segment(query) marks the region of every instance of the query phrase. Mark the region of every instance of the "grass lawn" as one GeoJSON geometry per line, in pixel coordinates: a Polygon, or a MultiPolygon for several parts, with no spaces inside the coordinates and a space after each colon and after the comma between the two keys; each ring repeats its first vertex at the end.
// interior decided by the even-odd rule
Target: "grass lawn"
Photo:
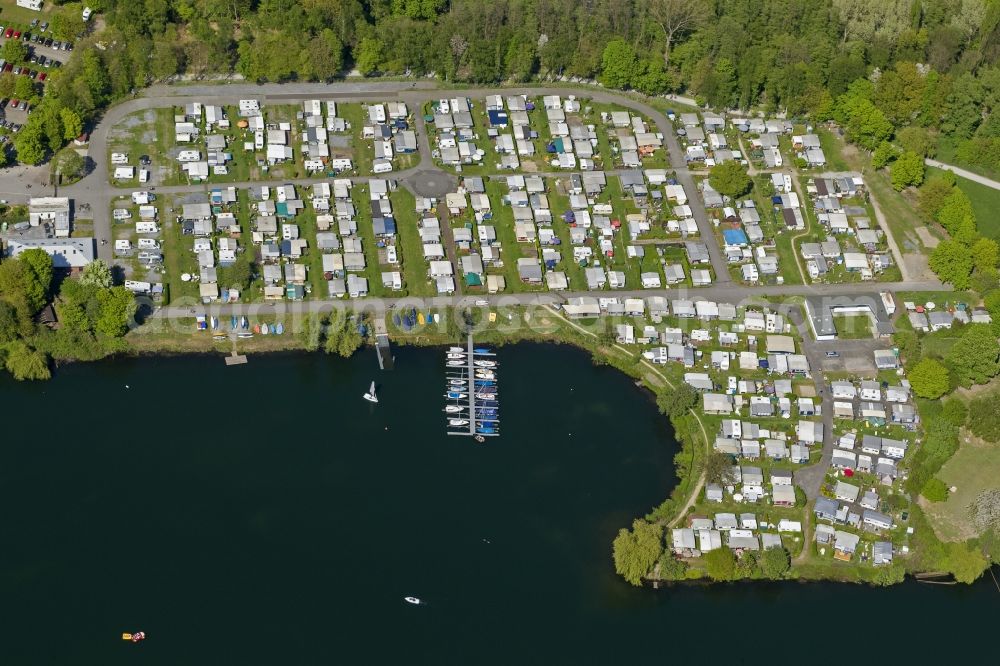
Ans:
{"type": "Polygon", "coordinates": [[[373,142],[362,138],[363,128],[368,117],[360,103],[337,104],[337,116],[344,118],[351,127],[352,145],[355,172],[360,175],[367,175],[372,173],[372,163],[374,159],[374,151],[373,142]]]}
{"type": "Polygon", "coordinates": [[[834,316],[833,320],[839,339],[863,339],[872,338],[870,319],[864,315],[860,315],[854,316],[847,315],[843,316],[834,316]]]}
{"type": "Polygon", "coordinates": [[[561,242],[559,249],[563,258],[557,269],[564,271],[568,281],[570,289],[584,289],[586,285],[584,271],[574,259],[570,238],[569,225],[562,219],[561,215],[570,208],[568,196],[558,191],[557,187],[553,187],[548,196],[553,218],[553,227],[561,242]]]}
{"type": "Polygon", "coordinates": [[[30,29],[30,22],[36,19],[51,22],[52,14],[55,9],[56,5],[51,2],[43,2],[41,11],[36,11],[17,6],[14,0],[0,0],[0,24],[6,27],[13,27],[20,30],[30,29]]]}
{"type": "MultiPolygon", "coordinates": [[[[969,197],[976,216],[978,230],[982,235],[996,239],[1000,239],[1000,191],[970,180],[956,176],[956,185],[969,197]]],[[[936,173],[941,173],[943,171],[932,167],[927,169],[928,177],[936,173]]]]}
{"type": "Polygon", "coordinates": [[[609,259],[604,258],[604,266],[606,270],[618,270],[624,272],[626,277],[626,288],[631,289],[641,288],[639,263],[628,259],[626,251],[627,237],[626,216],[631,213],[639,212],[631,198],[625,197],[619,179],[615,177],[608,177],[606,187],[597,200],[602,203],[611,203],[613,210],[612,219],[618,219],[622,225],[613,238],[614,256],[609,259]]]}
{"type": "Polygon", "coordinates": [[[368,279],[369,295],[375,297],[386,297],[389,292],[382,283],[381,276],[382,270],[379,261],[379,249],[376,244],[369,201],[367,185],[355,185],[351,190],[352,199],[357,212],[356,220],[358,229],[358,234],[362,241],[362,248],[365,256],[366,266],[362,276],[368,279]]]}
{"type": "Polygon", "coordinates": [[[958,489],[944,502],[920,502],[938,537],[945,541],[960,541],[976,536],[970,520],[968,506],[981,491],[997,487],[996,470],[1000,468],[1000,449],[995,445],[974,440],[967,442],[963,440],[959,449],[951,459],[942,467],[937,476],[948,485],[958,489]]]}
{"type": "Polygon", "coordinates": [[[942,358],[946,357],[952,346],[959,340],[960,336],[956,333],[946,329],[938,333],[924,335],[921,339],[922,352],[924,356],[930,356],[938,358],[942,358]]]}
{"type": "Polygon", "coordinates": [[[996,180],[1000,180],[1000,172],[995,171],[980,165],[970,164],[958,158],[956,154],[957,148],[951,141],[942,136],[938,144],[934,159],[945,163],[950,164],[980,175],[996,180]]]}
{"type": "MultiPolygon", "coordinates": [[[[197,259],[192,251],[193,237],[184,237],[174,214],[167,212],[161,219],[163,252],[166,271],[165,280],[169,290],[169,298],[171,302],[179,298],[184,297],[197,299],[199,295],[198,282],[182,282],[181,277],[182,273],[191,273],[197,275],[199,272],[197,259]]],[[[174,209],[180,209],[175,204],[174,209]]]]}
{"type": "Polygon", "coordinates": [[[428,277],[428,266],[423,257],[423,245],[419,234],[418,219],[415,209],[414,195],[404,189],[400,188],[390,194],[397,230],[397,253],[402,265],[402,270],[405,292],[411,296],[422,296],[427,297],[436,295],[435,287],[428,277]]]}
{"type": "Polygon", "coordinates": [[[821,147],[827,159],[825,170],[830,171],[848,171],[858,168],[846,160],[843,154],[842,147],[843,143],[841,139],[832,132],[822,128],[816,128],[816,133],[820,140],[821,147]]]}
{"type": "MultiPolygon", "coordinates": [[[[517,260],[523,256],[521,246],[516,239],[513,214],[510,206],[503,203],[503,197],[507,190],[504,182],[492,180],[487,180],[485,184],[487,193],[491,201],[492,213],[491,223],[495,227],[497,239],[501,244],[501,257],[504,265],[501,270],[506,282],[506,292],[520,292],[529,290],[528,286],[520,280],[517,268],[517,260]]],[[[494,273],[497,269],[489,269],[487,273],[494,273]]]]}

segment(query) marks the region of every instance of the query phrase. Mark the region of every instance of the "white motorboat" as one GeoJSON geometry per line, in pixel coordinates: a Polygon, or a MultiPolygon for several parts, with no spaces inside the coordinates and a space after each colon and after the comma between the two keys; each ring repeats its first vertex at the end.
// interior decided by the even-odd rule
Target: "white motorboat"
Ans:
{"type": "Polygon", "coordinates": [[[454,379],[449,381],[449,385],[452,386],[464,387],[469,383],[465,380],[458,379],[454,379]]]}
{"type": "Polygon", "coordinates": [[[368,401],[374,403],[378,403],[379,401],[376,394],[375,387],[375,383],[376,382],[372,381],[368,392],[363,395],[363,398],[368,401]]]}
{"type": "Polygon", "coordinates": [[[477,367],[484,368],[492,368],[496,367],[496,361],[480,360],[475,360],[474,363],[477,367]]]}
{"type": "Polygon", "coordinates": [[[474,375],[476,379],[485,380],[495,380],[496,377],[494,373],[490,372],[478,372],[474,375]]]}
{"type": "Polygon", "coordinates": [[[448,355],[447,353],[447,358],[451,360],[459,360],[463,359],[467,356],[466,355],[457,353],[449,353],[448,355]]]}
{"type": "Polygon", "coordinates": [[[456,346],[451,346],[448,351],[453,353],[458,352],[466,352],[465,348],[456,346]]]}
{"type": "Polygon", "coordinates": [[[423,603],[421,599],[420,599],[416,597],[408,596],[403,598],[405,601],[411,604],[417,605],[421,605],[423,603]]]}
{"type": "Polygon", "coordinates": [[[469,421],[465,419],[449,419],[449,426],[455,427],[459,427],[468,425],[469,421]]]}
{"type": "Polygon", "coordinates": [[[445,410],[446,413],[459,413],[464,411],[465,407],[458,405],[446,405],[445,410]]]}
{"type": "Polygon", "coordinates": [[[467,365],[466,361],[458,360],[449,360],[447,363],[448,366],[453,367],[462,367],[467,365]]]}

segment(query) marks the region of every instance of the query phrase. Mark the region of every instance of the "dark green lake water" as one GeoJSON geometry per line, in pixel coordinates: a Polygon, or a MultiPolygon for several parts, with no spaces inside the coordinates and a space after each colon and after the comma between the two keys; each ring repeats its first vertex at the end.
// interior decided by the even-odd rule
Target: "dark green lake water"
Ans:
{"type": "Polygon", "coordinates": [[[48,384],[18,384],[0,378],[5,428],[0,454],[0,664],[397,664],[620,663],[624,658],[699,659],[728,652],[727,662],[772,664],[781,654],[807,656],[810,663],[836,662],[837,646],[877,637],[894,658],[921,664],[937,654],[953,657],[991,654],[998,592],[989,578],[971,587],[901,586],[887,590],[839,585],[688,586],[659,592],[630,588],[613,574],[609,547],[616,531],[668,495],[673,479],[673,436],[648,397],[614,370],[593,367],[584,353],[565,347],[523,345],[501,350],[500,389],[504,435],[484,445],[443,434],[443,361],[441,350],[397,349],[397,370],[380,374],[371,352],[346,361],[314,355],[253,356],[247,366],[226,369],[220,359],[192,357],[128,360],[63,368],[48,384]],[[373,408],[359,398],[373,378],[380,383],[381,404],[373,408]],[[150,636],[141,646],[123,643],[119,633],[142,629],[150,636]],[[429,602],[417,608],[402,601],[409,594],[429,602]]]}

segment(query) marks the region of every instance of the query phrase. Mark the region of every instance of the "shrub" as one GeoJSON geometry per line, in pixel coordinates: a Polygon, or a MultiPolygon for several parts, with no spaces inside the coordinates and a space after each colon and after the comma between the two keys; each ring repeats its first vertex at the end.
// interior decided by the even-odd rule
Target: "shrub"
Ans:
{"type": "Polygon", "coordinates": [[[930,478],[924,485],[921,491],[921,495],[931,502],[942,502],[947,500],[949,491],[947,486],[944,482],[937,478],[930,478]]]}

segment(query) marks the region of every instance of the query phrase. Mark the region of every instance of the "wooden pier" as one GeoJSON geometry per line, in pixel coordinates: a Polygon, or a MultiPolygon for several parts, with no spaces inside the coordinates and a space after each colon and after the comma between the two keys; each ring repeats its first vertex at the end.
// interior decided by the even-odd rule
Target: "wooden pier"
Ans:
{"type": "Polygon", "coordinates": [[[376,318],[374,322],[374,331],[376,343],[376,349],[379,365],[381,370],[394,370],[394,363],[387,328],[384,320],[376,318]]]}

